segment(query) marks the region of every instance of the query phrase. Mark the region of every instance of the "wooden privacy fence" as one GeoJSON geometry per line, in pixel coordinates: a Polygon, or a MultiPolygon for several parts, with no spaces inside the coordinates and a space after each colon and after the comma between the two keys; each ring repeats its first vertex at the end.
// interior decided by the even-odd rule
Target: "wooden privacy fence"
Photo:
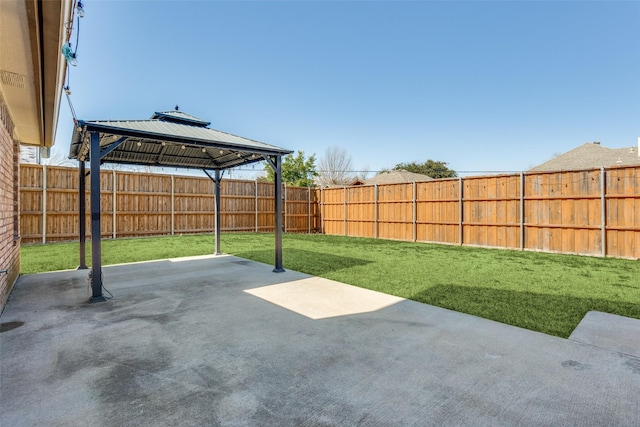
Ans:
{"type": "MultiPolygon", "coordinates": [[[[630,258],[640,258],[640,167],[617,167],[608,169],[560,172],[550,172],[457,178],[414,183],[348,187],[318,190],[286,186],[283,192],[285,232],[322,232],[328,234],[528,250],[630,258]]],[[[102,237],[109,238],[213,232],[215,226],[213,184],[208,178],[115,171],[101,171],[102,237]]],[[[78,169],[36,165],[21,165],[21,236],[24,243],[78,240],[79,232],[78,205],[78,169]]],[[[221,188],[221,226],[223,231],[274,231],[274,187],[272,183],[224,179],[221,188]]],[[[85,199],[89,207],[89,187],[85,199]]],[[[89,231],[89,213],[85,219],[89,231]]]]}
{"type": "MultiPolygon", "coordinates": [[[[215,224],[215,210],[213,182],[209,178],[116,171],[101,171],[102,238],[169,235],[213,232],[215,224]]],[[[79,181],[77,168],[21,164],[20,171],[21,238],[23,243],[43,243],[57,241],[77,240],[79,235],[78,192],[79,181]]],[[[274,231],[274,184],[256,181],[222,179],[221,187],[221,231],[274,231]]],[[[283,223],[286,232],[318,232],[318,206],[315,190],[307,188],[285,186],[283,193],[283,223]]],[[[89,184],[87,180],[86,207],[90,207],[89,184]]],[[[90,213],[85,218],[88,236],[90,231],[90,213]]]]}
{"type": "Polygon", "coordinates": [[[561,172],[530,173],[437,180],[424,182],[324,189],[320,191],[321,231],[327,234],[479,246],[539,251],[630,258],[640,258],[640,167],[618,167],[607,169],[561,172]]]}

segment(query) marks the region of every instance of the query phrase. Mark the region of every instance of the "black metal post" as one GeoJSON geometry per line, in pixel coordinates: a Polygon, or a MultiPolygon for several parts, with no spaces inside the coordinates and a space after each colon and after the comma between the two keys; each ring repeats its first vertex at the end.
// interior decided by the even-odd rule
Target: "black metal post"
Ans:
{"type": "Polygon", "coordinates": [[[284,272],[283,266],[282,249],[282,178],[281,155],[276,155],[274,172],[275,180],[275,267],[273,272],[284,272]]]}
{"type": "Polygon", "coordinates": [[[92,260],[91,279],[92,295],[88,303],[102,302],[107,300],[102,293],[101,245],[101,212],[100,189],[100,142],[99,133],[93,131],[90,135],[90,175],[91,213],[91,228],[92,260]]]}
{"type": "Polygon", "coordinates": [[[215,251],[215,255],[221,255],[220,235],[221,231],[221,202],[220,198],[221,188],[221,174],[220,170],[216,169],[214,177],[214,186],[215,208],[215,243],[216,247],[215,251]]]}
{"type": "Polygon", "coordinates": [[[79,165],[79,231],[79,264],[78,269],[87,269],[86,260],[86,183],[85,162],[80,160],[79,165]]]}

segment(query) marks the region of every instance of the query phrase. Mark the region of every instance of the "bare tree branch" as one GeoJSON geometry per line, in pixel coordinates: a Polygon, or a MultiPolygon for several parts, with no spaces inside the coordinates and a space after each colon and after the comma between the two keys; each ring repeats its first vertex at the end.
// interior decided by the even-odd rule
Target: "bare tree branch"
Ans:
{"type": "Polygon", "coordinates": [[[68,158],[68,156],[59,151],[54,148],[50,157],[41,159],[41,163],[46,165],[55,166],[77,166],[77,162],[68,158]]]}
{"type": "Polygon", "coordinates": [[[343,185],[347,184],[355,178],[350,174],[353,168],[351,156],[342,148],[335,146],[327,148],[327,149],[323,158],[319,161],[317,182],[319,186],[338,185],[343,185]]]}

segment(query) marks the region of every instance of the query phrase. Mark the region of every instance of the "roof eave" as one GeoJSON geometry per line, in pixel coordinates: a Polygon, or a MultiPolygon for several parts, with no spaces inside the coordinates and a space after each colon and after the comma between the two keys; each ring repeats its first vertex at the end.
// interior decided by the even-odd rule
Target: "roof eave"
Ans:
{"type": "Polygon", "coordinates": [[[66,29],[65,24],[71,19],[72,7],[70,0],[53,0],[49,1],[27,0],[15,0],[8,2],[2,2],[2,22],[0,30],[2,42],[0,49],[0,62],[3,74],[7,73],[17,78],[16,82],[0,83],[3,97],[15,126],[16,137],[21,143],[45,147],[53,146],[58,122],[59,108],[66,69],[66,64],[60,52],[66,29]]]}

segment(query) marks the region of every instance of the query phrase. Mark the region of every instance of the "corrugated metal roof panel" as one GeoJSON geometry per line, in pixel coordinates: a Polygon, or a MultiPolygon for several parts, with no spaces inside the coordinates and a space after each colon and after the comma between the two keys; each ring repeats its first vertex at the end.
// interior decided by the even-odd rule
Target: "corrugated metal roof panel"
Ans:
{"type": "Polygon", "coordinates": [[[148,133],[149,138],[161,140],[167,137],[177,137],[201,142],[220,143],[235,145],[245,148],[252,148],[265,149],[277,151],[290,151],[275,146],[250,139],[219,131],[214,129],[191,126],[157,120],[140,120],[136,121],[97,121],[85,122],[89,124],[102,125],[116,129],[129,130],[148,133]]]}
{"type": "Polygon", "coordinates": [[[103,154],[102,161],[107,162],[165,166],[223,169],[261,161],[263,154],[272,155],[284,155],[292,152],[283,148],[209,128],[155,119],[149,120],[112,120],[79,122],[74,130],[69,157],[87,160],[89,155],[89,140],[87,132],[97,132],[101,135],[100,144],[103,151],[108,150],[107,154],[103,154]]]}

